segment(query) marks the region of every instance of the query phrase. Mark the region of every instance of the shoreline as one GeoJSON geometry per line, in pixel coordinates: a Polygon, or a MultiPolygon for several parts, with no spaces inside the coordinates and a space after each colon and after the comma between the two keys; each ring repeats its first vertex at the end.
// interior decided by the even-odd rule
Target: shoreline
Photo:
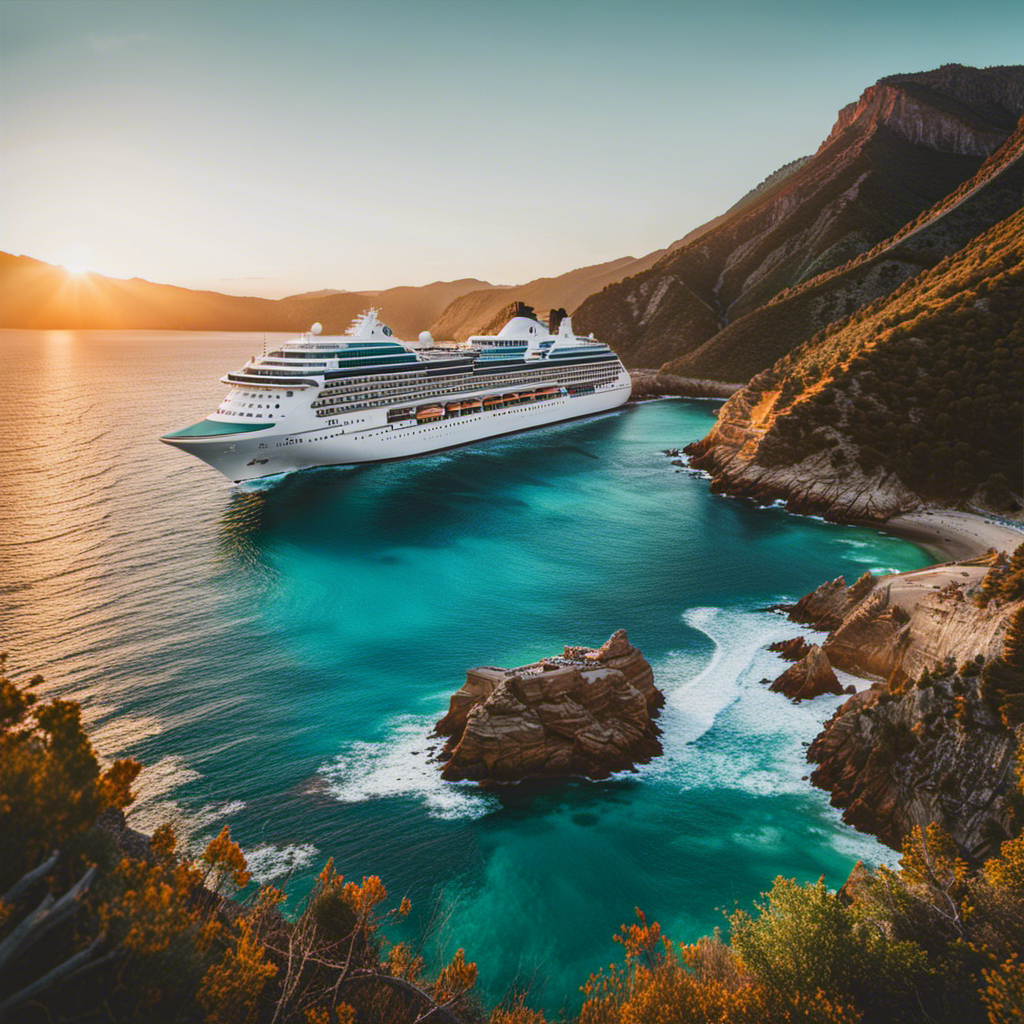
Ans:
{"type": "Polygon", "coordinates": [[[725,400],[741,388],[743,384],[680,377],[654,369],[637,368],[628,370],[632,383],[631,401],[644,401],[656,398],[673,397],[704,398],[725,400]]]}
{"type": "MultiPolygon", "coordinates": [[[[916,511],[895,516],[877,525],[882,531],[918,544],[939,556],[944,561],[960,561],[983,556],[991,547],[1011,554],[1024,540],[1024,523],[1017,529],[986,518],[982,515],[950,509],[939,508],[916,511]]],[[[869,525],[862,522],[856,525],[869,525]]]]}

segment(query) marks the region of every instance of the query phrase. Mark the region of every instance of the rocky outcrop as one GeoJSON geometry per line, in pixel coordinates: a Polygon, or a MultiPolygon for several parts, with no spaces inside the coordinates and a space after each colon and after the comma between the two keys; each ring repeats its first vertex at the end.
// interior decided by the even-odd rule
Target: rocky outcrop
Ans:
{"type": "MultiPolygon", "coordinates": [[[[845,821],[898,849],[910,827],[936,822],[950,831],[964,855],[977,862],[997,851],[998,843],[1016,830],[1011,799],[1016,787],[1012,769],[1021,736],[1005,724],[997,700],[984,697],[982,663],[1005,657],[1006,632],[1024,602],[993,601],[981,609],[969,598],[978,591],[993,556],[889,576],[863,575],[850,587],[841,576],[818,587],[789,608],[789,618],[830,632],[820,649],[820,663],[879,680],[852,696],[835,713],[808,749],[808,760],[818,765],[810,781],[831,792],[833,805],[843,809],[845,821]]],[[[788,669],[772,688],[794,695],[804,683],[800,662],[788,669]]],[[[811,647],[805,663],[819,648],[811,647]]]]}
{"type": "Polygon", "coordinates": [[[808,650],[807,654],[785,671],[771,684],[770,689],[774,692],[779,692],[796,702],[826,694],[841,695],[844,690],[835,675],[828,657],[818,645],[812,645],[808,650]]]}
{"type": "Polygon", "coordinates": [[[813,784],[831,792],[832,805],[843,809],[843,821],[878,837],[896,850],[911,827],[937,823],[949,831],[965,856],[977,863],[997,852],[999,844],[1015,829],[1011,797],[1015,790],[1013,766],[1020,738],[1003,724],[981,697],[977,678],[951,674],[935,680],[929,676],[895,694],[881,682],[853,696],[838,709],[808,750],[808,760],[818,765],[810,777],[813,784]]]}
{"type": "Polygon", "coordinates": [[[849,588],[842,577],[821,585],[790,608],[790,619],[830,632],[821,648],[834,666],[857,675],[888,679],[898,672],[911,677],[935,668],[951,657],[957,664],[981,655],[984,659],[998,657],[1015,604],[994,602],[981,609],[965,597],[981,584],[988,567],[987,557],[878,578],[867,572],[849,588]]]}
{"type": "Polygon", "coordinates": [[[810,647],[803,637],[798,636],[789,640],[775,642],[769,645],[769,650],[778,654],[784,660],[794,662],[800,661],[809,653],[810,647]]]}
{"type": "Polygon", "coordinates": [[[465,685],[452,696],[448,713],[437,724],[436,733],[447,738],[441,758],[446,762],[441,772],[444,779],[499,783],[550,777],[584,776],[603,779],[614,772],[632,769],[662,752],[654,719],[664,697],[654,684],[653,673],[640,651],[630,644],[624,630],[619,630],[599,648],[565,647],[563,655],[513,670],[485,667],[468,670],[465,685]]]}
{"type": "Polygon", "coordinates": [[[833,520],[883,520],[918,507],[922,498],[884,470],[868,473],[847,462],[833,466],[831,445],[821,435],[818,449],[780,465],[766,465],[758,459],[759,447],[773,425],[777,390],[759,391],[759,385],[768,385],[762,376],[737,393],[719,410],[718,421],[707,437],[686,447],[691,466],[712,475],[711,492],[752,499],[765,506],[781,500],[789,511],[800,514],[822,515],[833,520]]]}
{"type": "Polygon", "coordinates": [[[728,398],[741,388],[742,384],[731,384],[726,382],[685,378],[651,369],[635,369],[630,371],[632,386],[631,399],[635,401],[671,396],[714,398],[728,398]]]}
{"type": "MultiPolygon", "coordinates": [[[[1020,446],[1020,341],[1014,327],[1024,278],[1020,268],[1024,211],[1019,210],[1024,179],[1024,124],[1009,151],[992,158],[999,182],[988,181],[896,244],[904,250],[942,238],[934,252],[955,251],[951,258],[923,272],[915,257],[908,262],[916,276],[891,292],[887,299],[840,319],[815,335],[809,326],[800,348],[780,359],[771,370],[756,375],[719,410],[718,422],[706,437],[687,448],[692,466],[712,475],[712,490],[765,503],[784,501],[789,510],[839,520],[883,520],[922,505],[925,499],[957,502],[974,492],[989,494],[993,485],[1018,473],[1020,446]],[[979,395],[977,406],[944,433],[950,391],[945,375],[950,352],[962,337],[970,337],[976,356],[957,385],[961,396],[979,395]],[[952,445],[962,449],[960,473],[955,477],[941,455],[952,445]],[[976,233],[1005,212],[1004,200],[1016,211],[995,222],[988,232],[976,233]],[[997,430],[978,427],[994,418],[1000,421],[997,430]],[[1006,367],[1000,363],[1004,350],[1010,352],[1006,367]],[[965,245],[961,228],[973,232],[965,245]]],[[[753,344],[776,333],[766,328],[747,339],[753,344]]]]}

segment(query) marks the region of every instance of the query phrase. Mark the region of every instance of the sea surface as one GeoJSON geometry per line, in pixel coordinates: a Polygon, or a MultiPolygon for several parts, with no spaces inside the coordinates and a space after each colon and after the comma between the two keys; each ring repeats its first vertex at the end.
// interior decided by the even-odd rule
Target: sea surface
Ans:
{"type": "Polygon", "coordinates": [[[17,673],[44,672],[47,692],[79,699],[104,756],[134,755],[146,765],[132,822],[145,830],[169,818],[197,846],[229,822],[259,880],[286,880],[297,901],[329,855],[347,878],[379,873],[395,900],[410,895],[415,911],[396,937],[414,936],[434,921],[423,950],[429,959],[463,947],[479,965],[485,999],[529,983],[535,1005],[575,1007],[587,974],[618,957],[612,936],[639,906],[674,939],[690,941],[724,923],[724,912],[750,905],[778,874],[841,884],[856,859],[893,859],[876,841],[843,827],[824,794],[809,787],[803,749],[840,701],[829,696],[794,706],[759,682],[784,668],[765,646],[797,631],[767,605],[796,598],[828,578],[919,567],[931,561],[921,548],[865,528],[842,527],[708,494],[708,485],[661,453],[705,434],[718,404],[670,399],[409,461],[306,472],[237,487],[156,437],[202,418],[224,395],[218,378],[263,345],[263,335],[169,332],[37,332],[0,330],[0,639],[17,673]],[[636,773],[597,783],[577,781],[492,791],[440,782],[430,731],[470,665],[522,665],[572,644],[599,644],[621,626],[647,657],[668,700],[661,719],[665,755],[636,773]]]}

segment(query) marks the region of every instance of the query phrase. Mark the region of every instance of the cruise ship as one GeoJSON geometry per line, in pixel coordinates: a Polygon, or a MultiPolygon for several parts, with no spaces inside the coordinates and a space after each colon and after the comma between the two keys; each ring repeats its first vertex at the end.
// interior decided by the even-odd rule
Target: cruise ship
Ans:
{"type": "Polygon", "coordinates": [[[465,346],[436,346],[426,331],[415,344],[398,341],[372,308],[357,318],[344,336],[321,336],[320,325],[221,378],[230,390],[218,408],[203,421],[162,436],[160,440],[199,458],[235,482],[310,468],[405,458],[611,410],[626,402],[632,389],[628,373],[610,347],[574,333],[570,317],[553,312],[550,329],[522,304],[497,336],[473,336],[465,346]]]}

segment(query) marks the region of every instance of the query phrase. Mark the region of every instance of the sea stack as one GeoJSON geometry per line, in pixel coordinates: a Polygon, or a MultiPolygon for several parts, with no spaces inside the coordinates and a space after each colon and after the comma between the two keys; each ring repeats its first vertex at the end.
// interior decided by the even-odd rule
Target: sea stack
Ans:
{"type": "Polygon", "coordinates": [[[486,783],[518,782],[527,779],[578,776],[601,779],[617,771],[631,770],[662,752],[654,719],[665,698],[654,684],[653,671],[641,653],[629,643],[625,630],[618,630],[600,648],[565,647],[562,655],[515,669],[481,667],[468,670],[465,684],[451,698],[448,714],[436,724],[436,734],[445,736],[443,778],[450,781],[471,780],[486,783]]]}

